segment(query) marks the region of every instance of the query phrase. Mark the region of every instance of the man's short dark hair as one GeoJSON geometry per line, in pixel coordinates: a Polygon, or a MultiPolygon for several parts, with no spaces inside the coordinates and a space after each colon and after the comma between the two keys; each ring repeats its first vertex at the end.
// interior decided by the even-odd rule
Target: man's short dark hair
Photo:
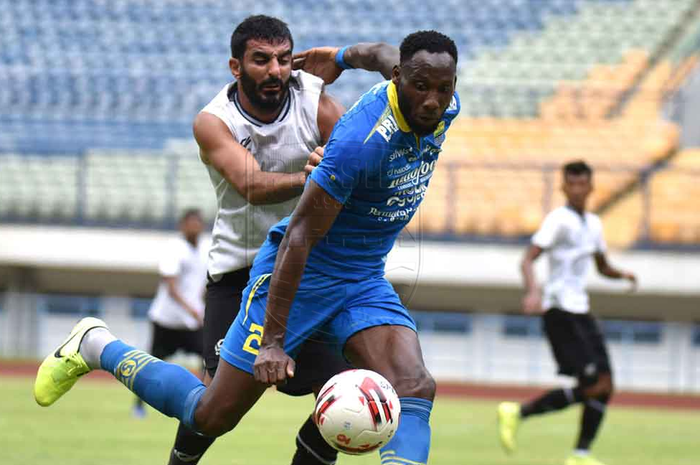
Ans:
{"type": "Polygon", "coordinates": [[[589,165],[585,161],[581,160],[577,160],[568,163],[563,166],[563,174],[565,178],[568,175],[572,175],[576,176],[581,175],[586,175],[590,178],[592,178],[593,171],[589,165]]]}
{"type": "Polygon", "coordinates": [[[193,217],[195,217],[199,219],[199,220],[203,220],[202,214],[200,209],[196,208],[186,208],[188,209],[184,210],[180,218],[181,223],[193,217]]]}
{"type": "Polygon", "coordinates": [[[400,64],[403,64],[414,56],[419,51],[425,50],[431,53],[441,53],[446,52],[452,57],[456,66],[458,59],[458,55],[457,48],[453,40],[443,34],[433,30],[419,31],[410,34],[404,38],[400,46],[400,64]]]}
{"type": "Polygon", "coordinates": [[[247,18],[237,26],[232,34],[230,46],[232,58],[241,59],[245,52],[248,40],[253,39],[260,40],[276,44],[282,43],[286,40],[289,40],[292,50],[294,45],[291,33],[286,23],[276,18],[264,15],[255,15],[247,18]]]}

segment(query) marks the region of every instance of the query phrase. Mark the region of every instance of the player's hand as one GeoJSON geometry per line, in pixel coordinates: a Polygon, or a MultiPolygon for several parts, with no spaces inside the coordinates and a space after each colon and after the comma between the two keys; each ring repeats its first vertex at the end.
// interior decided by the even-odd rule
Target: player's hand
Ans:
{"type": "Polygon", "coordinates": [[[626,272],[622,274],[623,279],[625,279],[629,281],[631,285],[629,290],[627,292],[632,293],[636,291],[638,287],[638,282],[636,277],[633,273],[627,272],[626,272]]]}
{"type": "Polygon", "coordinates": [[[316,147],[313,152],[310,153],[304,170],[306,177],[310,175],[314,168],[320,164],[322,159],[324,155],[324,147],[316,147]]]}
{"type": "Polygon", "coordinates": [[[335,62],[335,57],[340,48],[336,47],[317,47],[293,55],[293,61],[292,65],[295,70],[299,69],[319,77],[324,81],[326,85],[332,84],[340,75],[344,71],[335,62]]]}
{"type": "Polygon", "coordinates": [[[543,312],[541,300],[541,295],[538,289],[527,293],[522,300],[522,308],[524,313],[529,315],[533,315],[542,314],[543,312]]]}
{"type": "Polygon", "coordinates": [[[287,355],[281,347],[274,345],[269,346],[261,346],[254,363],[254,378],[259,382],[268,385],[284,383],[287,379],[294,377],[295,367],[295,363],[293,359],[287,355]]]}

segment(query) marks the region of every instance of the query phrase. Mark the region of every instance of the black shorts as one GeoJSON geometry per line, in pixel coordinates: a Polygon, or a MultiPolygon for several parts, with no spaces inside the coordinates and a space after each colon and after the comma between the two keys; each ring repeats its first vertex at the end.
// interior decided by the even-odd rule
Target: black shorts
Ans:
{"type": "MultiPolygon", "coordinates": [[[[248,282],[250,269],[246,268],[225,274],[220,280],[215,282],[209,277],[205,299],[205,313],[203,330],[204,336],[204,357],[205,367],[209,374],[213,377],[219,362],[220,349],[229,328],[235,319],[241,307],[242,294],[248,282]]],[[[294,378],[290,379],[284,386],[279,386],[278,390],[290,395],[299,396],[311,393],[314,387],[320,387],[332,376],[342,371],[352,368],[345,360],[336,348],[325,343],[311,338],[303,344],[296,359],[296,372],[294,378]]]]}
{"type": "Polygon", "coordinates": [[[159,359],[164,359],[181,350],[187,353],[191,353],[202,356],[203,352],[202,341],[203,334],[201,329],[197,330],[179,329],[173,329],[162,326],[155,322],[151,322],[152,328],[152,342],[150,354],[159,359]]]}
{"type": "Polygon", "coordinates": [[[586,384],[586,380],[594,383],[600,373],[611,373],[611,366],[607,349],[597,321],[589,314],[577,314],[554,308],[545,313],[543,319],[543,326],[559,368],[558,372],[564,375],[576,377],[586,384]]]}

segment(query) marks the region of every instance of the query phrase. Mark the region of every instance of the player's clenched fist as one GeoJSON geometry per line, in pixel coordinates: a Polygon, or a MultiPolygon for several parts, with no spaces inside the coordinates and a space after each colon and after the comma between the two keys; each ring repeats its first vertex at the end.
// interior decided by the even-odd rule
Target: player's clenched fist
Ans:
{"type": "Polygon", "coordinates": [[[313,152],[310,153],[304,171],[307,177],[309,176],[315,167],[319,165],[323,157],[324,153],[324,147],[316,147],[313,152]]]}
{"type": "Polygon", "coordinates": [[[285,382],[287,378],[293,378],[295,370],[295,363],[293,359],[287,355],[281,347],[277,346],[261,346],[253,366],[255,379],[259,382],[268,385],[277,384],[285,382]]]}

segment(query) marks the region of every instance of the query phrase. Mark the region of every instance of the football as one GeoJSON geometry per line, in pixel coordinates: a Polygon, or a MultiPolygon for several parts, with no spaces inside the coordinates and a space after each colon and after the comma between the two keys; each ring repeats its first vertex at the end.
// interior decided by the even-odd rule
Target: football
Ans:
{"type": "Polygon", "coordinates": [[[377,373],[369,370],[348,370],[332,377],[322,388],[316,402],[313,418],[321,434],[328,443],[337,450],[347,454],[358,455],[374,451],[387,444],[393,436],[399,426],[400,414],[400,402],[392,385],[383,377],[377,373]]]}

